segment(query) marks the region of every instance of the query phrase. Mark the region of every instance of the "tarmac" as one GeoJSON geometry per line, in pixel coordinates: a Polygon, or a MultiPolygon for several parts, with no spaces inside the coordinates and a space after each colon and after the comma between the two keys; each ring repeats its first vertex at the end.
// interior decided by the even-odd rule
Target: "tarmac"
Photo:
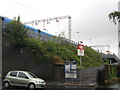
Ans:
{"type": "Polygon", "coordinates": [[[96,84],[87,84],[73,83],[68,83],[57,81],[52,82],[54,81],[48,81],[47,84],[46,88],[47,87],[53,87],[53,86],[57,88],[60,87],[58,88],[63,87],[91,87],[95,88],[99,86],[96,84]]]}
{"type": "MultiPolygon", "coordinates": [[[[72,83],[68,83],[57,81],[47,81],[47,86],[46,84],[45,90],[52,90],[50,89],[55,90],[120,90],[120,88],[119,88],[115,86],[117,85],[112,85],[116,87],[111,87],[112,88],[108,87],[109,88],[102,87],[98,87],[98,85],[94,84],[86,84],[72,83]]],[[[18,89],[21,90],[25,90],[27,89],[21,88],[18,89]]],[[[16,90],[16,88],[11,89],[14,90],[16,90]]],[[[6,89],[1,89],[4,90],[6,89]]],[[[11,90],[10,88],[9,90],[11,90]]]]}
{"type": "MultiPolygon", "coordinates": [[[[65,82],[61,82],[61,81],[47,81],[46,83],[47,83],[45,88],[44,88],[49,89],[49,88],[52,88],[53,89],[53,88],[60,89],[61,88],[61,90],[64,88],[67,88],[67,89],[70,88],[71,89],[71,88],[76,88],[77,89],[77,88],[82,88],[83,89],[83,88],[88,88],[89,90],[99,90],[99,88],[101,88],[100,90],[103,88],[106,88],[106,87],[100,87],[96,84],[65,83],[65,82]]],[[[120,90],[120,87],[119,87],[120,86],[119,83],[115,83],[115,84],[111,85],[109,87],[107,87],[107,89],[110,89],[111,90],[119,89],[120,90]],[[110,88],[111,88],[111,89],[110,88]],[[113,89],[114,88],[114,89],[113,89]]],[[[1,88],[1,87],[0,88],[1,88]]],[[[0,90],[1,90],[1,89],[0,90]]]]}
{"type": "Polygon", "coordinates": [[[64,88],[62,87],[66,88],[67,87],[74,88],[72,87],[77,88],[111,88],[112,90],[116,89],[119,89],[120,90],[120,79],[119,81],[113,84],[111,84],[107,86],[99,86],[95,83],[91,84],[87,84],[73,83],[69,83],[57,81],[48,81],[46,87],[50,88],[54,88],[52,87],[57,88],[64,88]],[[114,88],[115,89],[113,89],[113,88],[114,88]]]}

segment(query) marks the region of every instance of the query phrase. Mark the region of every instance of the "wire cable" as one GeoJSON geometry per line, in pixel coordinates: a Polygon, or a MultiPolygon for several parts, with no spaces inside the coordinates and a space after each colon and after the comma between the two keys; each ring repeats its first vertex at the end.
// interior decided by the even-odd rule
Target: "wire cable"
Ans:
{"type": "Polygon", "coordinates": [[[46,18],[49,18],[47,16],[31,8],[20,3],[14,0],[11,0],[13,3],[18,4],[18,5],[23,7],[39,15],[41,15],[46,18]]]}

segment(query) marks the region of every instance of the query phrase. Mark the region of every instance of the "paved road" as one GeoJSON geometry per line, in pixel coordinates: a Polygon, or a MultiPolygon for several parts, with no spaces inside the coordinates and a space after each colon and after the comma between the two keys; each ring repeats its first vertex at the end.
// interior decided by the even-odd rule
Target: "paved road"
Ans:
{"type": "MultiPolygon", "coordinates": [[[[41,90],[120,90],[120,79],[118,82],[112,85],[110,85],[106,88],[100,87],[102,88],[89,87],[85,87],[71,86],[64,86],[60,84],[55,85],[54,83],[47,86],[45,86],[47,87],[41,90]]],[[[13,87],[9,89],[2,89],[3,90],[18,90],[16,89],[21,90],[26,90],[26,88],[17,87],[13,87]]],[[[38,89],[36,90],[40,90],[42,89],[38,89]]],[[[1,89],[0,89],[0,90],[1,90],[1,89]]]]}
{"type": "MultiPolygon", "coordinates": [[[[45,88],[43,89],[35,89],[38,90],[120,90],[117,88],[45,88]]],[[[13,89],[1,89],[4,90],[18,90],[16,89],[21,90],[27,90],[25,88],[21,88],[17,89],[19,88],[15,88],[13,89]]]]}
{"type": "MultiPolygon", "coordinates": [[[[53,86],[55,85],[51,86],[49,88],[49,86],[43,89],[35,89],[38,90],[120,90],[120,89],[117,88],[119,87],[115,87],[113,88],[111,87],[107,88],[103,88],[102,86],[102,88],[88,87],[83,87],[69,86],[64,86],[66,87],[59,85],[61,86],[53,86]]],[[[13,87],[9,89],[1,89],[4,90],[28,90],[25,88],[17,87],[13,87]]]]}

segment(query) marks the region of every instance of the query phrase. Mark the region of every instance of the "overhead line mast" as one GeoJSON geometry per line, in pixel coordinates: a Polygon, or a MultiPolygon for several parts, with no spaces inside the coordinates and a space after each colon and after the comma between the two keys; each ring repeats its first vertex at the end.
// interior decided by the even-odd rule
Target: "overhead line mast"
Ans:
{"type": "Polygon", "coordinates": [[[67,16],[63,16],[51,18],[38,20],[34,20],[30,22],[24,22],[24,24],[34,24],[43,22],[47,22],[51,21],[56,20],[56,22],[59,22],[59,20],[68,18],[68,39],[71,40],[71,18],[68,14],[67,16]]]}
{"type": "Polygon", "coordinates": [[[89,46],[95,48],[100,48],[98,50],[101,48],[107,47],[109,49],[105,52],[108,53],[110,53],[109,48],[110,50],[110,45],[96,45],[92,46],[89,46]]]}

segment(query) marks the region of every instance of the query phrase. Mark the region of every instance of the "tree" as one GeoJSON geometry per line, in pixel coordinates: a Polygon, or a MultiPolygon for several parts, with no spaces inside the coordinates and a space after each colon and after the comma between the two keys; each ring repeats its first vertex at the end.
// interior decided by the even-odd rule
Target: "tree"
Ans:
{"type": "Polygon", "coordinates": [[[112,22],[116,24],[117,20],[118,21],[120,22],[120,12],[118,11],[113,11],[115,12],[111,12],[108,16],[111,21],[112,19],[112,22]]]}
{"type": "Polygon", "coordinates": [[[5,29],[6,33],[9,38],[10,41],[16,45],[22,46],[25,45],[25,41],[27,37],[26,33],[26,29],[24,25],[20,22],[20,17],[18,17],[16,21],[15,17],[14,20],[6,24],[6,28],[5,29]]]}

